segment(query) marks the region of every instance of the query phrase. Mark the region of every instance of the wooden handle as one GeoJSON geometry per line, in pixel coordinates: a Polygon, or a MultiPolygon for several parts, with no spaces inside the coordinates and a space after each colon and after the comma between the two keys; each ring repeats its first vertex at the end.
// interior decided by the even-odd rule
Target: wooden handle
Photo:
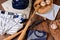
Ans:
{"type": "Polygon", "coordinates": [[[11,40],[12,39],[18,35],[23,31],[21,29],[21,31],[8,37],[3,40],[11,40]]]}
{"type": "Polygon", "coordinates": [[[32,17],[36,17],[34,16],[36,12],[39,8],[39,7],[38,5],[36,9],[30,18],[22,32],[19,37],[18,40],[24,40],[24,39],[26,32],[28,29],[32,21],[30,20],[34,18],[32,17]]]}
{"type": "Polygon", "coordinates": [[[19,40],[23,40],[27,30],[29,27],[31,23],[31,19],[33,18],[35,14],[33,13],[28,22],[27,23],[27,24],[23,30],[21,34],[18,39],[19,40]]]}

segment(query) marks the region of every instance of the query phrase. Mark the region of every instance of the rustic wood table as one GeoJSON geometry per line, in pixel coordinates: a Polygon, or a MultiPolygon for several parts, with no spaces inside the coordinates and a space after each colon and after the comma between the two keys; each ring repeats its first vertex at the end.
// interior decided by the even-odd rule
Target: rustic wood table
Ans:
{"type": "MultiPolygon", "coordinates": [[[[51,36],[48,26],[49,28],[49,23],[52,21],[49,20],[47,20],[37,26],[34,27],[33,30],[42,30],[48,33],[48,35],[47,40],[52,40],[53,39],[52,34],[51,36]]],[[[4,10],[1,5],[2,3],[6,1],[7,0],[0,0],[0,10],[4,10]]],[[[0,40],[2,40],[7,37],[10,35],[3,35],[1,36],[0,34],[0,40]]],[[[60,5],[60,0],[54,0],[53,2],[58,5],[60,5]]],[[[56,20],[60,19],[60,9],[56,18],[56,20]]],[[[39,18],[41,17],[36,15],[36,19],[38,16],[38,20],[41,19],[39,18]]],[[[16,40],[15,38],[14,40],[16,40]]]]}

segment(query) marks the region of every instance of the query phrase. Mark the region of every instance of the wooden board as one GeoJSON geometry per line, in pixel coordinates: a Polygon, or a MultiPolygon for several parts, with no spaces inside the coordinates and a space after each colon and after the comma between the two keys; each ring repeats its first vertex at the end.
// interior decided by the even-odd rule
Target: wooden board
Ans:
{"type": "MultiPolygon", "coordinates": [[[[52,22],[50,20],[46,20],[46,21],[33,28],[35,30],[42,30],[47,32],[48,33],[49,33],[47,40],[52,40],[53,37],[51,37],[48,27],[50,22],[52,22]],[[47,24],[48,24],[48,25],[47,26],[47,24]]],[[[4,10],[1,5],[1,3],[5,2],[7,0],[0,0],[0,10],[4,10]]],[[[0,40],[3,40],[4,38],[9,36],[10,35],[5,35],[1,36],[0,34],[0,40]]],[[[55,20],[60,19],[60,9],[56,18],[57,19],[55,20]]],[[[55,4],[56,4],[60,5],[59,1],[57,0],[58,1],[54,0],[53,0],[55,4]]],[[[40,19],[40,16],[37,15],[35,16],[39,18],[37,19],[38,21],[40,19]]],[[[16,39],[15,38],[15,40],[16,40],[16,39]]]]}

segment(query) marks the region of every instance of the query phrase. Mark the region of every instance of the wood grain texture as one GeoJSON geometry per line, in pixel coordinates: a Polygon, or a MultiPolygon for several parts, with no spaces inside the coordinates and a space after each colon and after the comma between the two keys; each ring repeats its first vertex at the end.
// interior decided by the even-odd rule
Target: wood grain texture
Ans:
{"type": "MultiPolygon", "coordinates": [[[[47,32],[48,33],[49,33],[47,40],[52,40],[53,37],[51,35],[49,31],[47,26],[50,26],[49,25],[49,24],[51,21],[50,20],[46,20],[46,21],[33,28],[33,30],[42,30],[47,32]],[[47,24],[48,24],[48,25],[47,25],[47,24]]],[[[6,1],[7,0],[0,0],[0,10],[4,10],[1,5],[2,3],[6,1]]],[[[7,37],[10,35],[3,35],[1,36],[0,34],[0,40],[2,40],[7,37]]],[[[60,5],[60,1],[59,3],[60,0],[53,0],[54,3],[60,5]]],[[[60,9],[56,18],[57,19],[55,20],[60,19],[60,9]]],[[[37,15],[36,14],[37,18],[38,19],[41,17],[37,15]]],[[[15,38],[14,40],[16,40],[15,38]]],[[[33,10],[33,9],[32,8],[32,10],[33,10]]]]}
{"type": "Polygon", "coordinates": [[[10,36],[4,39],[5,40],[11,40],[17,36],[18,35],[22,33],[22,30],[18,32],[14,34],[13,34],[10,36]]]}
{"type": "Polygon", "coordinates": [[[60,20],[56,20],[56,21],[51,22],[49,26],[50,32],[52,36],[53,36],[55,40],[60,40],[60,20]],[[58,27],[56,29],[52,29],[51,26],[53,24],[54,24],[58,27]]]}

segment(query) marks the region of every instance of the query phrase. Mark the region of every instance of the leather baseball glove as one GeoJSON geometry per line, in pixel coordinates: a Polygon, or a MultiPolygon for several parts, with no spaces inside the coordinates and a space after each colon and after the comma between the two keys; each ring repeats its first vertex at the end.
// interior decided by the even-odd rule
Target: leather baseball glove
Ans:
{"type": "Polygon", "coordinates": [[[40,6],[37,12],[42,13],[40,14],[44,14],[52,9],[53,4],[53,0],[35,0],[34,7],[35,10],[38,6],[39,5],[40,6]]]}

